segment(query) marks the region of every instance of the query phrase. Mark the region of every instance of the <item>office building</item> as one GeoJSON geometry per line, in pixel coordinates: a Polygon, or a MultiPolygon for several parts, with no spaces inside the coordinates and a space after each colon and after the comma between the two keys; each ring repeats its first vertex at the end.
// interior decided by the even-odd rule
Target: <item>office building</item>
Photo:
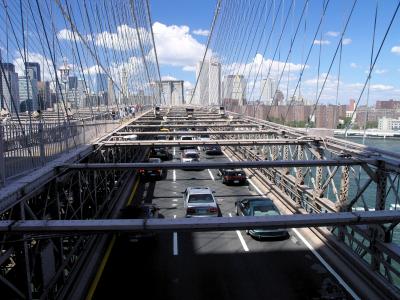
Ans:
{"type": "Polygon", "coordinates": [[[35,111],[39,109],[38,97],[37,80],[34,78],[30,78],[29,74],[28,76],[20,76],[18,77],[19,89],[20,107],[20,111],[35,111]]]}
{"type": "Polygon", "coordinates": [[[19,90],[18,75],[15,71],[15,66],[10,63],[4,63],[2,64],[4,71],[4,77],[2,71],[0,71],[0,95],[1,107],[6,109],[12,114],[19,111],[19,90]]]}
{"type": "Polygon", "coordinates": [[[107,74],[101,73],[97,73],[96,76],[96,93],[107,92],[108,90],[108,79],[107,74]]]}
{"type": "Polygon", "coordinates": [[[198,80],[196,91],[194,98],[192,101],[193,104],[210,105],[218,105],[221,101],[221,65],[215,58],[211,58],[210,60],[205,60],[202,67],[202,62],[198,62],[196,69],[196,77],[198,80]]]}
{"type": "Polygon", "coordinates": [[[400,118],[396,119],[392,118],[383,117],[378,119],[378,129],[386,131],[399,131],[400,129],[400,118]]]}
{"type": "Polygon", "coordinates": [[[50,86],[50,82],[46,81],[40,81],[37,83],[38,91],[38,101],[41,109],[43,110],[49,108],[51,108],[53,103],[52,104],[51,97],[50,86]]]}
{"type": "Polygon", "coordinates": [[[36,81],[41,81],[41,71],[40,64],[36,62],[26,62],[25,64],[25,68],[29,77],[32,78],[36,79],[36,81]]]}
{"type": "Polygon", "coordinates": [[[263,104],[268,105],[275,104],[273,100],[274,100],[275,94],[277,87],[274,79],[268,78],[266,78],[261,80],[260,92],[261,94],[260,102],[263,104]]]}
{"type": "Polygon", "coordinates": [[[78,78],[75,76],[69,76],[68,81],[69,90],[70,89],[77,89],[78,85],[78,78]]]}
{"type": "Polygon", "coordinates": [[[222,85],[222,92],[224,103],[230,103],[228,102],[236,103],[240,105],[244,105],[246,102],[246,84],[247,84],[246,80],[243,75],[227,75],[226,77],[225,75],[222,85]]]}

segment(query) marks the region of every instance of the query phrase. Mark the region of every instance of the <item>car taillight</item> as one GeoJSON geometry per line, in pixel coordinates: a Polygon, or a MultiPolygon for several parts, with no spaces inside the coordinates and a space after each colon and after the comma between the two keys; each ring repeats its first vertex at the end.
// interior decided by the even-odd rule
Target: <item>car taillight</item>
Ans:
{"type": "Polygon", "coordinates": [[[217,211],[218,211],[216,207],[210,207],[209,210],[210,213],[217,213],[217,211]]]}
{"type": "Polygon", "coordinates": [[[139,173],[143,174],[145,171],[144,169],[139,169],[139,173]]]}
{"type": "Polygon", "coordinates": [[[232,178],[232,176],[226,176],[226,180],[231,180],[232,178]]]}
{"type": "Polygon", "coordinates": [[[195,209],[193,208],[187,208],[187,212],[188,214],[195,213],[195,209]]]}

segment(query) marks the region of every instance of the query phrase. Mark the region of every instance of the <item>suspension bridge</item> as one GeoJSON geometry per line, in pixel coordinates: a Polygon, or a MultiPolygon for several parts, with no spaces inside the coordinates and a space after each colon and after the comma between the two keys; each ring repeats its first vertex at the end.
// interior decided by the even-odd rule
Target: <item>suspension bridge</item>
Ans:
{"type": "MultiPolygon", "coordinates": [[[[400,298],[400,197],[400,153],[323,134],[323,128],[342,125],[341,134],[352,132],[359,108],[368,104],[374,93],[374,75],[382,54],[396,27],[400,2],[352,1],[269,0],[261,1],[218,0],[209,16],[210,27],[196,66],[196,77],[190,89],[184,81],[161,76],[165,53],[151,12],[158,1],[56,0],[12,1],[2,0],[0,15],[0,100],[0,292],[2,299],[98,299],[142,297],[173,299],[394,299],[400,298]],[[361,13],[372,19],[359,33],[371,39],[365,42],[367,69],[353,92],[354,106],[347,116],[340,108],[340,95],[350,88],[343,83],[346,48],[352,23],[361,13]],[[211,216],[210,206],[189,207],[190,190],[198,188],[215,202],[218,217],[211,216]],[[246,198],[273,203],[274,213],[248,213],[246,198]],[[332,41],[324,41],[328,19],[338,17],[338,32],[331,32],[332,41]],[[333,95],[329,121],[323,101],[333,95]],[[293,127],[300,114],[305,115],[302,128],[293,127]],[[144,214],[124,216],[128,210],[143,210],[144,214]],[[236,175],[225,175],[226,170],[236,171],[236,175]]],[[[358,133],[366,137],[368,115],[358,133]]]]}

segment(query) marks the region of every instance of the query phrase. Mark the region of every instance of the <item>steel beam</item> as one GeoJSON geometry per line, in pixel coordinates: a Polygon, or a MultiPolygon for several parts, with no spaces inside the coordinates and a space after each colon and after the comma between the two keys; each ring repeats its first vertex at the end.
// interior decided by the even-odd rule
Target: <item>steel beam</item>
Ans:
{"type": "Polygon", "coordinates": [[[61,233],[65,232],[98,233],[115,232],[146,231],[146,230],[159,232],[168,231],[217,231],[259,228],[272,229],[317,227],[354,225],[369,224],[380,224],[396,222],[400,222],[400,211],[370,211],[366,212],[350,212],[315,214],[301,214],[285,215],[262,217],[219,217],[164,219],[108,219],[86,220],[30,220],[20,221],[14,220],[0,221],[0,232],[5,232],[9,234],[34,233],[61,233]]]}
{"type": "MultiPolygon", "coordinates": [[[[143,132],[138,131],[120,132],[116,132],[115,134],[116,136],[121,135],[121,136],[126,135],[130,135],[134,134],[139,136],[142,135],[154,136],[161,135],[177,136],[184,135],[192,135],[194,136],[207,134],[211,135],[224,134],[234,135],[245,134],[266,134],[277,133],[276,131],[270,130],[263,130],[253,131],[249,130],[237,131],[231,130],[233,131],[228,131],[224,130],[226,131],[176,131],[172,132],[154,131],[147,132],[149,131],[143,132]]],[[[315,140],[319,142],[320,139],[315,140]]]]}
{"type": "Polygon", "coordinates": [[[297,167],[335,166],[342,166],[357,165],[376,162],[375,160],[364,160],[364,161],[352,159],[339,159],[335,160],[314,160],[310,161],[306,160],[290,161],[292,160],[262,161],[245,161],[223,162],[204,162],[182,163],[167,162],[165,163],[90,163],[64,164],[59,166],[68,169],[99,170],[108,170],[112,169],[116,170],[131,169],[154,169],[158,168],[163,169],[220,169],[243,168],[274,168],[297,167]]]}
{"type": "MultiPolygon", "coordinates": [[[[141,147],[158,146],[167,146],[171,147],[180,146],[205,146],[209,145],[232,146],[246,146],[269,145],[287,145],[291,144],[296,145],[302,145],[315,141],[311,139],[304,140],[284,139],[262,139],[258,140],[248,139],[239,139],[235,140],[209,140],[205,141],[199,140],[163,140],[165,141],[157,140],[144,140],[122,141],[105,141],[98,144],[106,146],[137,146],[141,147]]],[[[189,135],[191,133],[186,133],[189,135]]]]}
{"type": "Polygon", "coordinates": [[[127,125],[123,128],[134,129],[149,128],[188,128],[188,127],[193,128],[227,128],[231,127],[232,128],[258,128],[262,127],[262,126],[255,124],[229,124],[229,122],[224,123],[226,124],[215,124],[197,125],[193,124],[189,125],[185,124],[186,125],[173,125],[169,124],[151,125],[127,125]]]}

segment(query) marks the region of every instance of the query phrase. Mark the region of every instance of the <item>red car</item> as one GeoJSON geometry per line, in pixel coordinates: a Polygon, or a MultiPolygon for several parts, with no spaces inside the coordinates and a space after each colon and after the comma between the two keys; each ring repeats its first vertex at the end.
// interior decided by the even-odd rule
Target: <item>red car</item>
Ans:
{"type": "MultiPolygon", "coordinates": [[[[144,179],[151,180],[161,180],[164,176],[164,171],[160,168],[155,168],[153,169],[139,169],[139,173],[144,179]]],[[[160,163],[162,162],[160,158],[150,158],[145,162],[150,163],[160,163]]]]}
{"type": "Polygon", "coordinates": [[[219,174],[218,175],[222,177],[222,183],[227,184],[245,184],[247,181],[247,177],[245,173],[242,169],[221,169],[223,170],[219,170],[219,174]]]}

